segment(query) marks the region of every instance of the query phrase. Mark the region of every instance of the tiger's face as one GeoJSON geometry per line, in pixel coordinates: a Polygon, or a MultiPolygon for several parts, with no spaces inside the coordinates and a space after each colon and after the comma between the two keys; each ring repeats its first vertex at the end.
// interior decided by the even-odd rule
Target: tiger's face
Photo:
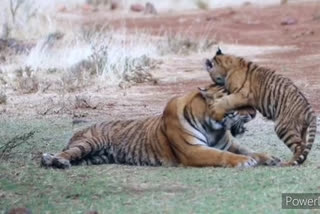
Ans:
{"type": "Polygon", "coordinates": [[[225,80],[230,70],[235,68],[241,66],[241,59],[233,56],[223,54],[219,48],[215,56],[214,56],[211,61],[210,59],[206,59],[205,65],[208,72],[212,80],[216,83],[221,86],[225,85],[225,80]]]}

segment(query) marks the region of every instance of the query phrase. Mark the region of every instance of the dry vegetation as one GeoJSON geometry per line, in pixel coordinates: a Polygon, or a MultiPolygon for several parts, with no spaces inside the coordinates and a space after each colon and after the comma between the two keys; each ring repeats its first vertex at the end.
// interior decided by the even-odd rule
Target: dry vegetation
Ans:
{"type": "MultiPolygon", "coordinates": [[[[147,32],[137,32],[129,35],[122,27],[116,29],[111,27],[107,24],[103,26],[82,26],[70,27],[62,26],[56,18],[57,5],[51,4],[46,5],[38,0],[8,0],[2,9],[7,16],[0,24],[2,31],[0,42],[0,58],[1,62],[0,69],[0,105],[6,104],[8,98],[13,94],[56,93],[64,99],[67,93],[78,92],[94,85],[100,87],[111,85],[116,85],[122,88],[129,87],[133,84],[148,82],[155,84],[158,82],[152,73],[161,65],[163,57],[169,55],[187,55],[191,53],[210,50],[215,43],[204,36],[200,39],[195,41],[190,29],[179,33],[166,32],[158,36],[152,36],[147,32]]],[[[112,1],[87,1],[96,7],[100,6],[109,8],[112,1]]],[[[76,7],[83,1],[71,1],[67,6],[76,7]]]]}

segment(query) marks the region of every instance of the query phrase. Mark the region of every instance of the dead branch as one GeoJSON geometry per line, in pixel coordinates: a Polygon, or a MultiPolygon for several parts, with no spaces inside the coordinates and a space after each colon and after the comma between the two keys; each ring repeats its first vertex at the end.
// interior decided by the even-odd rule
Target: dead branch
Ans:
{"type": "Polygon", "coordinates": [[[0,159],[1,159],[6,156],[5,155],[10,153],[13,149],[23,144],[24,143],[26,143],[29,139],[33,137],[35,133],[35,131],[30,131],[30,132],[20,135],[18,135],[14,137],[3,145],[3,146],[0,147],[0,159]]]}
{"type": "Polygon", "coordinates": [[[24,0],[10,0],[10,10],[12,18],[13,23],[15,23],[16,19],[16,15],[17,11],[22,4],[23,4],[24,0]],[[14,2],[16,2],[16,3],[14,6],[14,2]]]}

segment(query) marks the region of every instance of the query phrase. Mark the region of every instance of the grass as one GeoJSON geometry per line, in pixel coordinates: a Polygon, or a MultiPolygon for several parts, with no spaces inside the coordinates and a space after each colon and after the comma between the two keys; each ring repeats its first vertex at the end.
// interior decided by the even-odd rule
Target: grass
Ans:
{"type": "MultiPolygon", "coordinates": [[[[73,132],[86,125],[72,126],[71,120],[67,119],[36,119],[30,120],[16,119],[5,119],[0,122],[0,146],[18,134],[34,131],[34,137],[26,141],[26,143],[12,149],[11,155],[1,160],[0,169],[0,213],[12,207],[24,206],[32,209],[33,213],[85,213],[92,209],[102,213],[226,213],[285,213],[307,213],[307,210],[281,210],[281,193],[292,192],[319,192],[319,181],[320,171],[316,169],[319,158],[319,145],[315,146],[306,164],[300,167],[278,168],[261,167],[249,169],[195,168],[138,167],[117,165],[79,166],[66,171],[40,168],[39,159],[42,152],[56,152],[62,149],[73,132]]],[[[285,159],[289,158],[291,154],[285,146],[278,141],[272,132],[272,124],[256,121],[249,125],[249,130],[259,128],[253,132],[249,132],[239,140],[251,148],[260,151],[266,151],[285,159]],[[266,143],[261,145],[262,138],[266,143]],[[261,135],[263,129],[265,135],[261,135]]]]}

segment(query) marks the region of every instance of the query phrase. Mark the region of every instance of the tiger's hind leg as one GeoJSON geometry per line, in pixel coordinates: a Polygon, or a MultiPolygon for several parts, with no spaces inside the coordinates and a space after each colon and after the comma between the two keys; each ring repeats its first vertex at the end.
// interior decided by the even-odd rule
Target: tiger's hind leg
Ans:
{"type": "MultiPolygon", "coordinates": [[[[91,139],[87,138],[88,139],[83,139],[72,142],[70,142],[67,148],[61,152],[53,155],[52,154],[44,153],[42,157],[41,164],[41,165],[45,167],[49,167],[65,169],[70,168],[72,164],[73,165],[83,162],[85,158],[89,159],[91,153],[99,153],[99,151],[103,149],[103,143],[102,139],[90,138],[91,139]]],[[[97,162],[97,158],[93,156],[91,161],[93,164],[97,162]]],[[[100,157],[98,163],[101,159],[100,157]]]]}
{"type": "Polygon", "coordinates": [[[46,167],[50,167],[57,168],[66,169],[71,167],[70,161],[66,159],[57,157],[57,156],[52,154],[46,153],[45,152],[42,156],[41,163],[42,166],[46,167]]]}
{"type": "Polygon", "coordinates": [[[276,124],[275,129],[276,132],[278,136],[286,145],[293,153],[293,157],[290,161],[281,163],[282,166],[293,166],[302,164],[306,159],[309,152],[311,148],[312,144],[307,144],[305,139],[303,139],[305,134],[303,133],[308,129],[304,129],[300,131],[296,128],[294,124],[283,124],[279,123],[281,124],[276,124]]]}

